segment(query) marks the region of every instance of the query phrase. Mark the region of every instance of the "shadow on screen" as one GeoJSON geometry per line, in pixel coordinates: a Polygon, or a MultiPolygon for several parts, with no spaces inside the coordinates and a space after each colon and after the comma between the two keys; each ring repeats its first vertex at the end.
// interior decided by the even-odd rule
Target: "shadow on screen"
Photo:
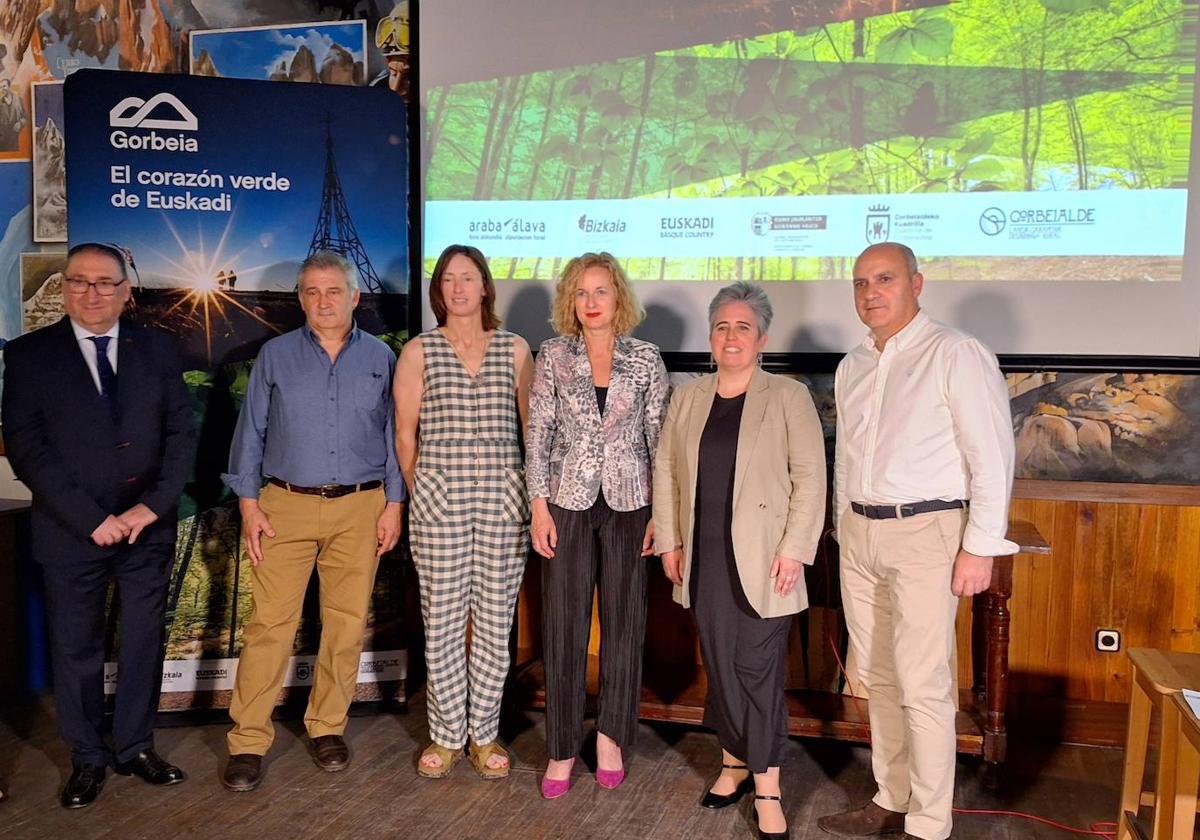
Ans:
{"type": "Polygon", "coordinates": [[[540,284],[529,284],[512,298],[504,322],[504,328],[523,337],[535,351],[544,340],[552,338],[555,334],[548,321],[551,303],[550,290],[540,284]]]}
{"type": "Polygon", "coordinates": [[[1010,347],[1021,346],[1022,334],[1011,301],[1003,295],[986,291],[971,294],[960,300],[950,316],[949,324],[979,338],[989,345],[1003,337],[1004,344],[1010,347]]]}
{"type": "Polygon", "coordinates": [[[657,344],[660,350],[666,352],[682,351],[685,334],[685,325],[680,313],[662,304],[653,303],[646,306],[646,316],[642,323],[634,330],[634,336],[657,344]]]}
{"type": "Polygon", "coordinates": [[[792,333],[786,345],[786,352],[797,353],[828,353],[843,352],[847,349],[842,346],[837,346],[837,342],[830,340],[829,335],[831,328],[824,325],[802,325],[792,333]]]}

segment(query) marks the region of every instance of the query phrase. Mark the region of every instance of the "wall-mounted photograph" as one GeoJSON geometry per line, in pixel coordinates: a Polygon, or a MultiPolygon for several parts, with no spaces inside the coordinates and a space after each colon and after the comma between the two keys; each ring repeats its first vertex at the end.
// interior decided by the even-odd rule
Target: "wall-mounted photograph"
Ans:
{"type": "Polygon", "coordinates": [[[63,274],[66,264],[66,252],[33,252],[21,254],[21,284],[22,334],[56,323],[65,315],[63,304],[63,274]]]}
{"type": "Polygon", "coordinates": [[[65,154],[62,82],[33,82],[31,96],[33,128],[33,179],[32,188],[35,242],[62,243],[67,241],[67,214],[65,168],[65,154]]]}
{"type": "Polygon", "coordinates": [[[365,20],[358,20],[192,31],[189,38],[190,74],[206,76],[347,85],[365,84],[367,45],[365,20]]]}

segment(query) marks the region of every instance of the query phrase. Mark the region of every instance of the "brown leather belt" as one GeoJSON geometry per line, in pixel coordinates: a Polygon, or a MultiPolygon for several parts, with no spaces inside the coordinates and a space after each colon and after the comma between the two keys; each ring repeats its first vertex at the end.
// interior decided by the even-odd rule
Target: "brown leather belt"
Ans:
{"type": "Polygon", "coordinates": [[[298,494],[319,496],[328,499],[337,498],[361,491],[373,490],[384,485],[382,480],[369,481],[357,484],[339,485],[325,485],[314,487],[298,486],[274,477],[269,477],[268,482],[277,486],[298,494]]]}
{"type": "Polygon", "coordinates": [[[854,512],[871,519],[901,519],[920,514],[939,511],[968,508],[969,501],[964,500],[931,500],[907,504],[889,505],[869,505],[852,501],[850,507],[854,512]]]}

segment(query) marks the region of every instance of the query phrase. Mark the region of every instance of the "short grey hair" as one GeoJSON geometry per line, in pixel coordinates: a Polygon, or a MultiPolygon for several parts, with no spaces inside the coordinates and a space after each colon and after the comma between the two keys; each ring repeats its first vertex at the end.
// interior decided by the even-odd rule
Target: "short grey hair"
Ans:
{"type": "Polygon", "coordinates": [[[348,288],[351,292],[359,291],[359,274],[356,266],[343,255],[334,251],[322,250],[313,253],[302,262],[299,270],[297,283],[299,288],[300,281],[306,272],[311,269],[336,269],[341,271],[345,277],[348,288]]]}
{"type": "Polygon", "coordinates": [[[742,303],[748,306],[755,314],[760,335],[767,333],[773,317],[773,308],[768,296],[758,285],[745,281],[738,281],[719,290],[710,303],[708,309],[709,333],[714,327],[717,314],[721,307],[731,303],[742,303]]]}
{"type": "Polygon", "coordinates": [[[904,259],[910,276],[919,273],[918,261],[914,251],[908,246],[901,242],[890,242],[877,243],[869,246],[860,253],[859,258],[875,250],[887,247],[893,248],[899,251],[904,259]]]}

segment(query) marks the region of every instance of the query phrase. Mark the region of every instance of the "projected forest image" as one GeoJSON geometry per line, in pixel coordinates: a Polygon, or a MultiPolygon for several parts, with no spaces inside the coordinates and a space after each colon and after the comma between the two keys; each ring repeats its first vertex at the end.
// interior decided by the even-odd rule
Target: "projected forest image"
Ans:
{"type": "MultiPolygon", "coordinates": [[[[581,67],[561,68],[431,89],[425,141],[429,150],[428,199],[458,201],[748,197],[1113,191],[1181,190],[1187,188],[1195,56],[1194,7],[1175,0],[970,0],[954,3],[910,3],[905,11],[842,20],[851,4],[805,7],[810,26],[712,44],[701,44],[581,67]]],[[[733,254],[701,258],[629,259],[628,267],[638,279],[720,279],[796,280],[844,277],[845,257],[778,256],[747,258],[733,254]]],[[[1070,279],[1071,262],[1050,255],[958,258],[940,260],[939,279],[1016,279],[1043,274],[1070,279]]],[[[1179,280],[1182,256],[1166,251],[1162,255],[1110,257],[1088,265],[1086,278],[1179,280]]],[[[519,279],[553,277],[560,254],[497,261],[498,276],[519,279]]]]}

